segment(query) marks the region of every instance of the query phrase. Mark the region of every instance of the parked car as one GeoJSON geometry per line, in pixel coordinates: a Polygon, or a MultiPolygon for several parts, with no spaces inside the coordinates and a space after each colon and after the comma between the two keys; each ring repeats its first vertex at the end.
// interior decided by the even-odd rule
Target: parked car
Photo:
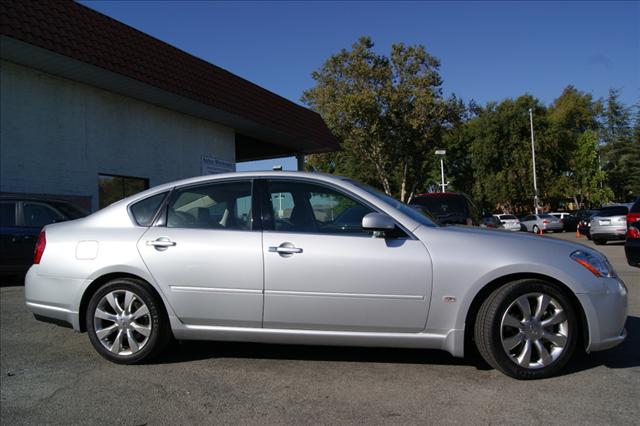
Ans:
{"type": "Polygon", "coordinates": [[[470,197],[462,193],[448,193],[431,193],[419,194],[414,197],[410,204],[418,205],[425,209],[442,224],[451,224],[472,225],[479,226],[482,218],[480,212],[473,202],[470,197]]]}
{"type": "Polygon", "coordinates": [[[567,225],[567,221],[570,221],[571,214],[568,212],[552,212],[550,214],[558,219],[563,225],[563,231],[568,231],[571,229],[568,229],[567,225]]]}
{"type": "Polygon", "coordinates": [[[578,222],[577,227],[578,232],[582,235],[585,235],[590,241],[591,237],[590,230],[591,222],[591,218],[598,213],[597,209],[593,210],[581,210],[576,213],[576,218],[578,222]]]}
{"type": "Polygon", "coordinates": [[[633,266],[640,267],[640,198],[638,198],[632,206],[628,215],[627,216],[628,229],[626,234],[625,247],[625,253],[629,265],[633,266]]]}
{"type": "Polygon", "coordinates": [[[496,216],[491,215],[489,216],[484,216],[480,225],[480,227],[490,228],[497,229],[504,229],[504,227],[502,223],[496,216]]]}
{"type": "Polygon", "coordinates": [[[534,214],[526,216],[522,219],[521,218],[521,223],[524,227],[527,232],[539,233],[541,229],[544,232],[561,232],[563,228],[563,224],[555,217],[549,214],[545,213],[539,214],[534,214]]]}
{"type": "Polygon", "coordinates": [[[567,215],[566,215],[562,218],[563,228],[565,232],[574,232],[577,230],[579,221],[576,215],[576,213],[571,213],[567,215]]]}
{"type": "Polygon", "coordinates": [[[0,195],[0,275],[24,275],[32,263],[36,240],[41,229],[44,225],[80,218],[86,216],[87,212],[76,206],[65,201],[39,197],[32,197],[5,195],[0,195]]]}
{"type": "Polygon", "coordinates": [[[596,245],[602,245],[609,241],[616,241],[625,240],[627,229],[627,216],[629,209],[627,206],[622,205],[616,206],[603,207],[599,209],[598,213],[591,217],[590,224],[590,237],[596,245]]]}
{"type": "Polygon", "coordinates": [[[567,242],[470,227],[440,226],[409,206],[354,180],[323,174],[290,172],[248,172],[204,176],[161,185],[115,203],[81,220],[47,225],[39,235],[33,265],[27,274],[25,293],[27,307],[40,319],[70,324],[76,331],[87,331],[91,344],[102,357],[124,365],[139,362],[158,354],[172,338],[307,344],[439,348],[461,357],[474,342],[486,362],[518,380],[555,375],[571,358],[581,341],[589,352],[610,348],[624,341],[628,291],[605,257],[591,248],[567,242]],[[362,216],[359,229],[335,227],[333,217],[354,206],[361,206],[362,216]]]}
{"type": "Polygon", "coordinates": [[[509,214],[499,214],[495,215],[502,224],[505,229],[512,231],[521,231],[521,224],[519,219],[515,215],[509,214]]]}

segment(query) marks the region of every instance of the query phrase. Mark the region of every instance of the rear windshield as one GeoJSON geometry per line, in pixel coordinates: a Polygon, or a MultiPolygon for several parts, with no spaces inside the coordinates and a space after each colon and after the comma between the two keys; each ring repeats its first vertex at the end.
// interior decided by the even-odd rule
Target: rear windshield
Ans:
{"type": "Polygon", "coordinates": [[[517,218],[513,215],[505,214],[507,215],[501,215],[500,218],[502,220],[516,220],[517,218]]]}
{"type": "Polygon", "coordinates": [[[453,213],[461,213],[466,215],[466,204],[463,197],[455,195],[449,195],[451,196],[419,197],[414,199],[412,203],[422,206],[435,215],[445,215],[453,213]]]}
{"type": "Polygon", "coordinates": [[[548,214],[539,214],[539,217],[545,219],[555,218],[552,215],[548,214]]]}
{"type": "Polygon", "coordinates": [[[629,210],[626,206],[616,206],[612,207],[609,207],[601,208],[598,214],[598,216],[603,217],[622,216],[627,214],[629,210]]]}

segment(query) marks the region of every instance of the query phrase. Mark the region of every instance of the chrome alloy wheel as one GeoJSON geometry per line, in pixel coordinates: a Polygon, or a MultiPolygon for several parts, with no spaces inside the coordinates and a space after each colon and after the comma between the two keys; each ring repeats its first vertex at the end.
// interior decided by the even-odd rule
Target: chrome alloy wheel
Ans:
{"type": "Polygon", "coordinates": [[[559,358],[564,351],[568,341],[569,325],[565,311],[557,300],[544,293],[529,293],[519,297],[509,305],[502,318],[500,326],[502,346],[510,359],[521,367],[535,369],[546,367],[559,358]]]}
{"type": "Polygon", "coordinates": [[[147,343],[151,334],[151,317],[148,307],[136,294],[127,290],[115,290],[106,294],[98,303],[94,313],[94,324],[96,336],[103,346],[113,354],[125,356],[134,354],[143,348],[147,343]]]}

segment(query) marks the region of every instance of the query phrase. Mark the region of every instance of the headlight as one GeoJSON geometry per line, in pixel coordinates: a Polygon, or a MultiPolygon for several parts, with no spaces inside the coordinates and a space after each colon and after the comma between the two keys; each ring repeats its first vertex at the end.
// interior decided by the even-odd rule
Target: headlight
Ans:
{"type": "Polygon", "coordinates": [[[571,258],[587,269],[597,277],[614,277],[614,272],[608,261],[602,256],[594,253],[590,253],[579,250],[577,250],[570,255],[571,258]]]}

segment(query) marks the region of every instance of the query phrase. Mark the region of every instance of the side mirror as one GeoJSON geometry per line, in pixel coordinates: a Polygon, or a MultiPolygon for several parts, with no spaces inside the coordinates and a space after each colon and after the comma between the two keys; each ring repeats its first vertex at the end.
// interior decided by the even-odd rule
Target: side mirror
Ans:
{"type": "Polygon", "coordinates": [[[384,214],[380,213],[369,213],[363,217],[362,222],[362,228],[367,231],[379,232],[392,231],[396,228],[394,220],[390,217],[384,214]]]}

